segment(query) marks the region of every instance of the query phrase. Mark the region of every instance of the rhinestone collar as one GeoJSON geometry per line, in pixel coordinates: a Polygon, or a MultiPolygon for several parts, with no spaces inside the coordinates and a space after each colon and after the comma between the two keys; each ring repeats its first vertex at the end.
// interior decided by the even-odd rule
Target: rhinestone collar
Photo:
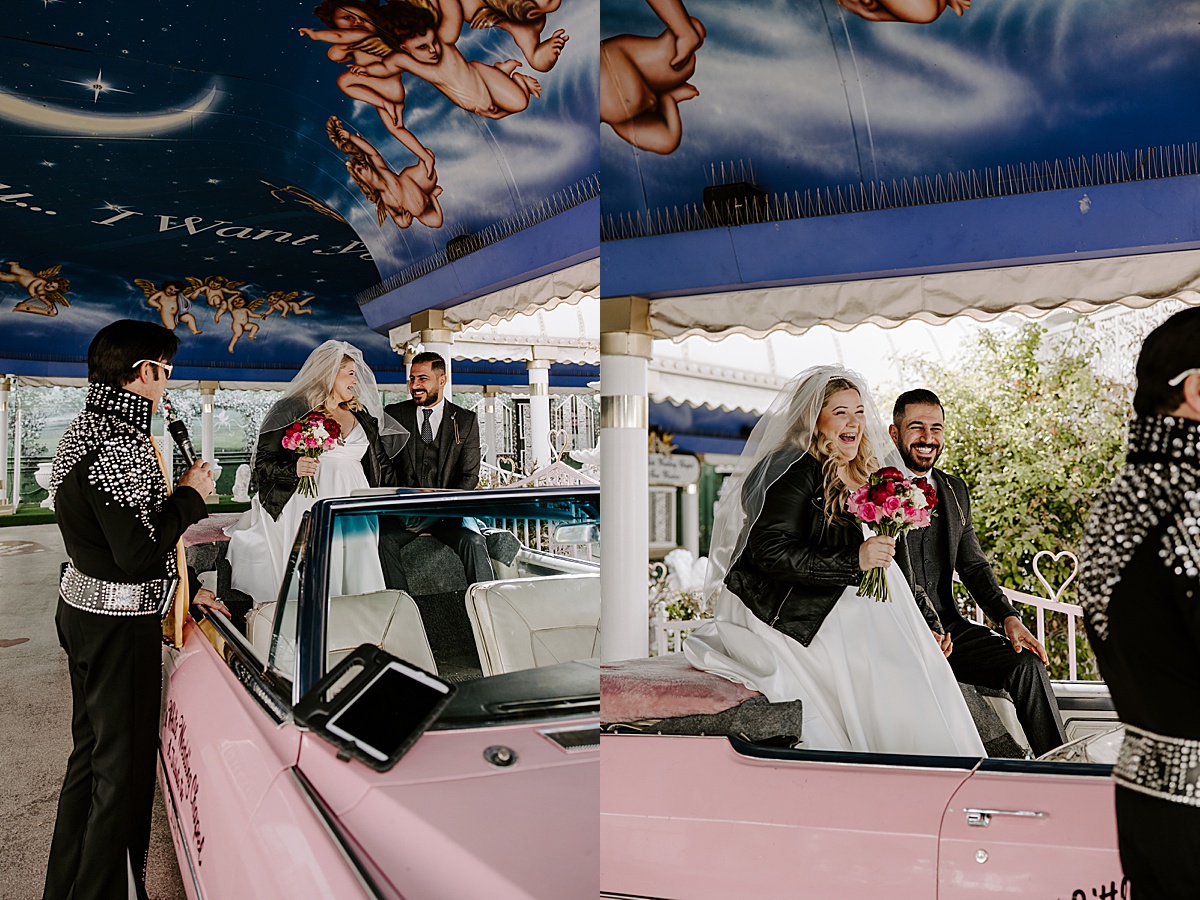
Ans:
{"type": "Polygon", "coordinates": [[[94,382],[89,384],[86,405],[88,411],[119,418],[145,434],[150,434],[152,415],[152,401],[135,393],[103,384],[94,382]]]}
{"type": "Polygon", "coordinates": [[[1127,449],[1127,461],[1132,464],[1173,461],[1200,465],[1200,421],[1168,416],[1136,416],[1130,421],[1127,449]]]}

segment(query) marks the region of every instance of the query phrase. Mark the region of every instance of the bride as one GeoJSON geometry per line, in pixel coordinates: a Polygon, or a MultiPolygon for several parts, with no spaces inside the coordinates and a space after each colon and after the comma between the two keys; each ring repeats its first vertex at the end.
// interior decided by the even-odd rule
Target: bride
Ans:
{"type": "MultiPolygon", "coordinates": [[[[265,415],[251,463],[252,487],[258,488],[249,510],[227,532],[230,538],[227,554],[232,570],[232,587],[251,596],[256,604],[276,600],[302,516],[321,498],[349,496],[354,489],[398,484],[392,461],[404,445],[409,432],[384,411],[374,376],[357,348],[345,341],[327,341],[314,349],[279,401],[265,415]],[[342,442],[317,458],[302,457],[282,446],[284,432],[289,425],[316,410],[340,423],[342,442]],[[300,477],[315,476],[318,497],[305,497],[297,490],[300,477]]],[[[378,551],[377,529],[340,518],[335,528],[329,571],[329,596],[366,593],[385,589],[378,551]]]]}
{"type": "Polygon", "coordinates": [[[938,639],[920,610],[895,558],[896,540],[868,533],[845,512],[846,497],[882,465],[900,464],[883,455],[896,453],[860,376],[838,366],[819,366],[803,372],[784,389],[755,429],[716,510],[707,593],[716,593],[716,620],[695,631],[684,644],[684,654],[695,667],[710,671],[759,691],[772,701],[803,700],[803,748],[816,749],[968,756],[987,755],[938,639]],[[885,566],[892,601],[879,602],[856,592],[865,570],[885,566]]]}

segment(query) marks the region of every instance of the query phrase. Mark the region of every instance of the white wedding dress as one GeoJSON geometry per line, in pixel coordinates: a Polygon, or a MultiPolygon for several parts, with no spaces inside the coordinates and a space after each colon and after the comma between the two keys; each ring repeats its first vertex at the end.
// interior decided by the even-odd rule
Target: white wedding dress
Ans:
{"type": "MultiPolygon", "coordinates": [[[[370,487],[360,463],[370,444],[362,427],[357,424],[341,444],[320,455],[316,479],[318,498],[304,497],[297,490],[288,501],[277,520],[271,518],[255,496],[239,522],[225,530],[230,538],[227,553],[232,569],[232,587],[251,596],[257,605],[277,599],[290,554],[303,516],[319,498],[349,496],[354,489],[370,487]]],[[[378,527],[357,517],[336,519],[330,559],[329,595],[334,596],[367,593],[386,589],[378,552],[378,527]]]]}
{"type": "Polygon", "coordinates": [[[859,596],[855,587],[847,587],[807,647],[761,621],[726,588],[718,599],[716,620],[701,627],[686,640],[682,651],[692,665],[755,689],[773,702],[801,699],[803,705],[802,748],[813,749],[982,757],[987,754],[950,666],[920,613],[898,565],[887,568],[890,603],[859,596]]]}

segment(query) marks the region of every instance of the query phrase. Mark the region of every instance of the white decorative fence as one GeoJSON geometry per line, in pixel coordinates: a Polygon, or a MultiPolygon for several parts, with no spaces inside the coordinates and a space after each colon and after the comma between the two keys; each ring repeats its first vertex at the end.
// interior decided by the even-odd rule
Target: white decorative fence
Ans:
{"type": "MultiPolygon", "coordinates": [[[[496,434],[495,453],[498,467],[494,468],[484,464],[485,474],[490,470],[498,480],[511,475],[518,477],[528,472],[532,464],[531,456],[529,397],[500,394],[495,398],[496,434]]],[[[551,397],[551,444],[555,451],[583,450],[594,448],[598,442],[599,428],[598,402],[589,394],[564,394],[551,397]]],[[[474,406],[483,430],[485,398],[480,398],[474,406]]]]}
{"type": "MultiPolygon", "coordinates": [[[[1068,640],[1068,678],[1073,681],[1078,679],[1078,641],[1085,639],[1078,626],[1083,610],[1078,604],[1063,603],[1059,599],[1078,574],[1078,559],[1071,551],[1062,551],[1058,553],[1043,550],[1034,555],[1032,566],[1035,575],[1050,598],[1027,594],[1007,588],[1001,588],[1011,603],[1029,605],[1035,608],[1036,631],[1035,635],[1044,647],[1046,639],[1046,613],[1060,613],[1066,616],[1068,640]],[[1071,573],[1057,589],[1053,589],[1040,570],[1040,561],[1047,558],[1054,562],[1064,557],[1071,562],[1071,573]]],[[[974,618],[976,622],[983,623],[984,617],[982,609],[976,605],[974,618]]]]}
{"type": "MultiPolygon", "coordinates": [[[[525,547],[535,550],[579,559],[592,560],[596,559],[596,549],[591,543],[575,544],[560,544],[553,539],[558,522],[526,518],[497,520],[496,525],[514,533],[525,547]]],[[[509,473],[499,473],[506,476],[500,485],[509,488],[539,487],[581,485],[594,486],[598,483],[562,462],[556,462],[530,475],[516,479],[509,473]]]]}
{"type": "Polygon", "coordinates": [[[667,605],[666,601],[660,601],[656,604],[654,620],[654,638],[651,654],[657,656],[681,651],[683,640],[693,631],[712,619],[673,620],[667,617],[666,609],[667,605]]]}

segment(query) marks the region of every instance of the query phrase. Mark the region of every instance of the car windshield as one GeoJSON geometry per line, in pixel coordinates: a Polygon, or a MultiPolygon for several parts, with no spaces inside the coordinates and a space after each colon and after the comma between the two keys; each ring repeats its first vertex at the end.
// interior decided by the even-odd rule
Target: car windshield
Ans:
{"type": "MultiPolygon", "coordinates": [[[[285,609],[273,617],[275,648],[293,647],[320,665],[296,668],[303,688],[306,670],[318,678],[362,644],[372,644],[461,688],[443,716],[443,727],[460,727],[486,720],[557,716],[597,710],[600,600],[598,494],[525,491],[499,496],[426,494],[363,500],[316,510],[301,577],[293,570],[285,605],[293,607],[300,592],[299,612],[285,609]],[[305,607],[317,596],[323,625],[305,607]]],[[[278,651],[270,664],[286,675],[296,659],[278,651]]]]}

